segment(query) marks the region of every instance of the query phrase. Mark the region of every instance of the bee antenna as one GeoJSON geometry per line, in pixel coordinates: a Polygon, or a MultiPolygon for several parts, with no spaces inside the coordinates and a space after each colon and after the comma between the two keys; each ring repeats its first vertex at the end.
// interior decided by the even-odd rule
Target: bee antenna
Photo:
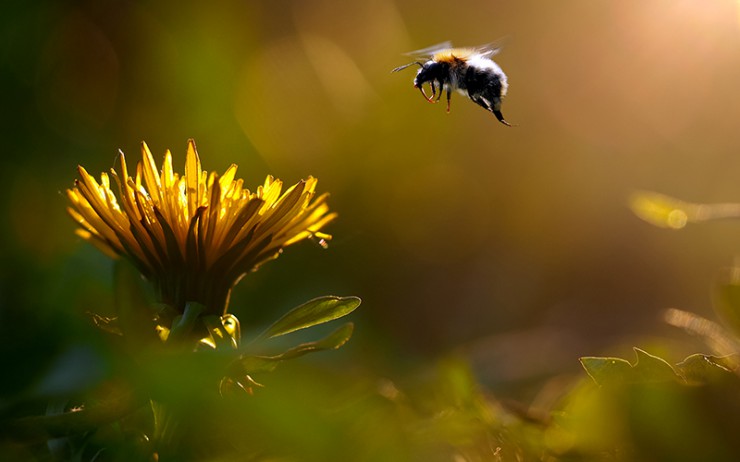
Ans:
{"type": "Polygon", "coordinates": [[[407,68],[415,64],[423,68],[424,64],[418,61],[416,61],[396,68],[391,71],[393,74],[393,72],[397,72],[407,68]]]}

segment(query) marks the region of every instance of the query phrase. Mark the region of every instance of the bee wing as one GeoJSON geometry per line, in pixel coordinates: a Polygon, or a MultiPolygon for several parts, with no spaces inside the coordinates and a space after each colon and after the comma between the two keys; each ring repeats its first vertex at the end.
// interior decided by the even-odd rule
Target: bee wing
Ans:
{"type": "Polygon", "coordinates": [[[477,53],[481,54],[484,58],[489,58],[499,53],[503,49],[504,45],[509,39],[505,37],[492,42],[478,46],[472,47],[477,53]]]}
{"type": "Polygon", "coordinates": [[[443,50],[452,48],[452,44],[451,41],[447,41],[434,45],[421,49],[412,51],[404,54],[404,56],[410,56],[418,58],[428,58],[438,52],[443,50]]]}
{"type": "Polygon", "coordinates": [[[486,58],[490,58],[500,52],[502,48],[500,47],[485,47],[481,48],[475,47],[476,50],[482,57],[486,58]]]}

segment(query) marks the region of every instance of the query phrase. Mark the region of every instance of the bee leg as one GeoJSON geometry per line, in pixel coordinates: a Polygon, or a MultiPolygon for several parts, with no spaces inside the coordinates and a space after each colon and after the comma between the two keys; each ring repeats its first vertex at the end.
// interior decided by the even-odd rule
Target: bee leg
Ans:
{"type": "Polygon", "coordinates": [[[448,88],[446,93],[447,99],[447,105],[446,112],[449,113],[450,113],[451,94],[451,92],[449,88],[448,88]]]}
{"type": "Polygon", "coordinates": [[[495,109],[491,111],[496,117],[500,122],[507,126],[511,127],[512,125],[505,120],[500,110],[497,110],[495,109]]]}
{"type": "MultiPolygon", "coordinates": [[[[473,101],[488,111],[494,114],[499,121],[505,125],[512,126],[504,118],[500,110],[492,105],[488,100],[480,96],[476,95],[470,95],[471,100],[473,101]]],[[[498,106],[500,107],[500,102],[498,106]]]]}
{"type": "MultiPolygon", "coordinates": [[[[437,102],[434,99],[437,94],[437,89],[433,80],[431,82],[430,80],[431,94],[431,95],[429,99],[427,100],[431,103],[437,102]]],[[[441,93],[441,88],[440,91],[441,93]]]]}
{"type": "Polygon", "coordinates": [[[432,96],[427,95],[423,87],[423,83],[418,85],[419,86],[415,85],[414,86],[419,89],[423,96],[425,100],[426,100],[431,103],[435,102],[434,101],[434,98],[436,94],[436,89],[433,83],[431,83],[432,96]]]}

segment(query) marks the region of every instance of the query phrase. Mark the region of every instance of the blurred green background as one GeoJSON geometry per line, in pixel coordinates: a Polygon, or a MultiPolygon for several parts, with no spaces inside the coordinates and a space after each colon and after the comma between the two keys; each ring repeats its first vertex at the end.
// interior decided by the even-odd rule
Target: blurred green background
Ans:
{"type": "Polygon", "coordinates": [[[740,91],[740,5],[735,1],[675,0],[534,2],[530,1],[390,1],[345,2],[280,0],[204,2],[146,1],[4,2],[0,62],[3,123],[0,267],[0,366],[5,371],[0,404],[39,385],[44,376],[64,363],[61,383],[88,384],[107,374],[104,344],[83,315],[87,311],[110,311],[110,261],[74,235],[62,192],[73,185],[78,163],[94,174],[113,167],[118,148],[127,154],[131,168],[145,139],[159,163],[166,149],[173,151],[176,168],[182,172],[187,138],[195,138],[205,170],[222,172],[234,161],[247,185],[256,186],[270,173],[290,184],[313,174],[341,217],[327,229],[335,236],[328,250],[304,242],[240,282],[230,305],[249,336],[296,304],[322,294],[359,295],[364,303],[354,315],[356,335],[344,349],[325,358],[389,373],[454,350],[469,357],[481,382],[502,390],[555,375],[579,370],[577,356],[599,354],[612,347],[629,357],[627,346],[643,336],[684,337],[661,324],[659,313],[671,306],[711,316],[708,286],[720,267],[728,265],[740,249],[739,223],[712,223],[675,233],[651,227],[631,214],[626,203],[633,189],[650,189],[697,202],[740,201],[740,91]],[[451,113],[424,102],[412,85],[413,70],[391,75],[390,70],[410,60],[402,53],[451,39],[458,46],[485,44],[503,37],[506,47],[495,59],[509,76],[510,89],[502,111],[515,128],[507,128],[461,95],[454,94],[451,113]]]}

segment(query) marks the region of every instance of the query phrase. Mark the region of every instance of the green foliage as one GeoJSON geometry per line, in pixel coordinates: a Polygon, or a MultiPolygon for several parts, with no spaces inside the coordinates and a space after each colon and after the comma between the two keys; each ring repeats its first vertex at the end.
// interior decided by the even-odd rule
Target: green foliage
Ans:
{"type": "Polygon", "coordinates": [[[644,460],[687,461],[698,460],[729,461],[736,460],[740,445],[728,430],[740,424],[740,379],[736,372],[737,356],[719,357],[694,353],[673,366],[663,359],[635,348],[638,360],[633,364],[618,358],[582,358],[581,362],[595,385],[582,384],[566,398],[562,418],[558,419],[557,435],[562,456],[580,455],[585,460],[612,460],[623,461],[644,460]]]}
{"type": "Polygon", "coordinates": [[[650,354],[638,348],[633,348],[638,358],[634,365],[625,360],[618,358],[586,357],[580,358],[581,363],[593,380],[600,385],[613,385],[638,382],[644,383],[651,382],[665,382],[681,380],[681,378],[670,364],[661,358],[650,354]]]}
{"type": "Polygon", "coordinates": [[[236,360],[232,366],[231,373],[236,376],[252,374],[258,372],[273,371],[280,362],[302,356],[309,353],[334,349],[338,348],[345,344],[351,337],[354,327],[353,323],[346,323],[326,337],[318,341],[303,343],[290,348],[280,354],[269,356],[253,356],[245,355],[236,360]]]}
{"type": "Polygon", "coordinates": [[[718,383],[729,380],[738,380],[737,370],[739,356],[737,354],[721,357],[702,354],[697,353],[689,356],[675,366],[685,381],[690,384],[705,384],[718,383]]]}
{"type": "MultiPolygon", "coordinates": [[[[270,339],[333,321],[351,313],[361,304],[358,297],[318,297],[288,312],[253,341],[242,347],[239,320],[233,315],[208,315],[205,306],[196,302],[186,303],[184,311],[179,315],[171,307],[153,302],[153,296],[141,275],[126,262],[118,261],[114,267],[115,317],[90,313],[93,323],[117,342],[123,340],[121,376],[114,378],[115,390],[102,391],[99,397],[90,395],[77,405],[64,399],[53,414],[6,420],[0,426],[5,434],[26,444],[35,444],[57,437],[66,450],[57,457],[93,461],[100,451],[112,451],[123,460],[146,460],[156,456],[179,458],[183,447],[187,446],[215,454],[222,452],[208,440],[215,435],[192,425],[193,419],[206,422],[213,418],[210,414],[220,407],[224,398],[259,399],[250,395],[259,384],[251,378],[251,374],[274,371],[278,364],[312,353],[340,348],[351,338],[354,328],[353,323],[346,323],[319,340],[299,343],[271,355],[255,354],[256,350],[267,348],[270,339]]],[[[232,422],[234,413],[224,413],[217,421],[232,422]]]]}
{"type": "Polygon", "coordinates": [[[580,359],[581,363],[588,373],[596,383],[600,384],[605,383],[624,383],[632,380],[633,372],[633,367],[628,361],[618,358],[584,357],[580,359]]]}
{"type": "Polygon", "coordinates": [[[299,330],[328,322],[344,316],[352,312],[360,305],[361,301],[358,297],[338,297],[328,296],[314,299],[303,304],[293,309],[274,323],[256,339],[259,340],[281,336],[299,330]]]}
{"type": "MultiPolygon", "coordinates": [[[[735,438],[730,437],[727,429],[740,426],[740,377],[738,373],[738,355],[717,356],[694,353],[675,365],[635,347],[637,358],[634,364],[620,358],[594,357],[581,358],[581,363],[597,387],[582,386],[568,397],[564,412],[567,416],[560,430],[560,439],[569,441],[570,445],[565,453],[577,452],[591,454],[592,460],[651,460],[684,461],[700,460],[729,461],[736,460],[740,445],[735,438]],[[612,454],[605,458],[597,457],[598,454],[612,454]],[[607,433],[607,438],[592,436],[607,433]]],[[[695,316],[684,316],[684,325],[706,334],[718,329],[707,321],[703,323],[695,316]]],[[[676,319],[675,309],[672,318],[676,319]]]]}
{"type": "MultiPolygon", "coordinates": [[[[242,354],[230,364],[227,374],[228,378],[238,384],[248,389],[253,385],[262,386],[251,377],[254,373],[271,372],[282,362],[312,353],[329,350],[338,349],[348,341],[352,335],[354,328],[354,323],[346,323],[322,339],[293,346],[280,353],[267,355],[242,354]]],[[[358,297],[346,297],[326,296],[311,300],[293,309],[275,322],[253,341],[248,346],[252,348],[260,347],[266,340],[329,322],[350,314],[360,305],[361,301],[358,297]]]]}
{"type": "MultiPolygon", "coordinates": [[[[731,431],[740,425],[740,366],[738,351],[739,339],[718,323],[678,309],[670,309],[665,311],[665,321],[699,337],[714,354],[692,354],[675,364],[634,347],[637,359],[634,363],[616,357],[582,357],[581,364],[593,381],[593,385],[583,384],[566,397],[562,416],[558,421],[555,447],[562,456],[582,456],[585,460],[690,461],[699,460],[734,461],[740,453],[740,443],[731,431]]],[[[693,204],[656,193],[640,192],[632,196],[631,207],[636,214],[654,225],[677,229],[689,223],[738,216],[739,204],[693,204]]],[[[720,316],[736,333],[740,331],[740,279],[738,267],[723,271],[713,289],[714,308],[720,316]]]]}

